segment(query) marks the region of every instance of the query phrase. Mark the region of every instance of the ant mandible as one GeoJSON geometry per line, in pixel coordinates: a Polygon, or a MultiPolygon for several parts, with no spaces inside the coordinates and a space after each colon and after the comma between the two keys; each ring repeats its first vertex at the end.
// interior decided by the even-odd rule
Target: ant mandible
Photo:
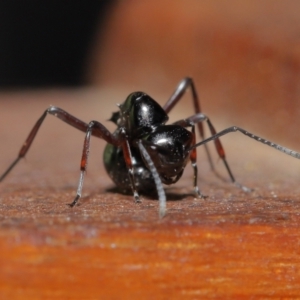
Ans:
{"type": "Polygon", "coordinates": [[[164,106],[162,107],[148,95],[142,92],[135,92],[130,94],[122,105],[118,105],[119,111],[112,114],[111,121],[117,125],[116,131],[112,134],[99,121],[92,121],[87,124],[58,107],[50,106],[37,121],[24,143],[17,157],[0,178],[2,181],[29,149],[41,125],[48,114],[53,115],[79,130],[85,132],[85,136],[80,167],[80,176],[76,196],[70,206],[75,206],[81,196],[84,178],[87,167],[91,135],[100,138],[107,142],[103,157],[106,170],[108,174],[117,186],[124,190],[131,188],[135,202],[140,202],[139,192],[157,191],[159,202],[159,216],[164,216],[166,212],[166,197],[162,184],[170,185],[176,183],[181,177],[188,161],[191,161],[194,173],[193,180],[194,190],[197,197],[202,198],[206,197],[201,193],[197,183],[197,158],[196,147],[204,145],[211,167],[213,168],[212,162],[207,146],[208,142],[214,140],[217,153],[222,160],[232,182],[247,193],[250,189],[236,182],[226,159],[225,153],[219,138],[226,134],[238,131],[255,140],[272,147],[284,153],[299,159],[300,153],[291,150],[257,136],[237,126],[230,127],[217,133],[209,118],[201,112],[200,105],[192,78],[184,78],[164,106]],[[189,87],[191,91],[195,114],[190,117],[178,121],[167,126],[168,114],[180,100],[189,87]],[[206,122],[211,134],[210,138],[204,138],[203,122],[206,122]],[[202,141],[196,144],[195,127],[197,123],[202,141]]]}

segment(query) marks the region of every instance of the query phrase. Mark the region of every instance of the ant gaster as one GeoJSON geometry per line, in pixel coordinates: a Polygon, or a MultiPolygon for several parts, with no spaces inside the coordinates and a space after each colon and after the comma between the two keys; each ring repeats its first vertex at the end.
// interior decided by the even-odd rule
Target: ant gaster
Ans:
{"type": "Polygon", "coordinates": [[[170,185],[176,183],[181,177],[188,162],[191,161],[194,173],[193,180],[194,190],[197,197],[202,198],[206,197],[199,190],[197,182],[197,156],[196,147],[204,145],[210,164],[213,170],[211,157],[206,144],[213,139],[218,155],[222,160],[232,182],[246,192],[251,190],[237,183],[226,160],[225,153],[219,138],[220,137],[231,132],[239,131],[245,135],[287,154],[299,159],[300,153],[291,150],[254,135],[239,127],[233,126],[217,133],[209,118],[201,112],[200,105],[192,78],[184,78],[164,106],[162,107],[148,95],[142,92],[135,92],[130,94],[123,104],[119,105],[119,111],[112,114],[111,121],[117,125],[116,131],[112,134],[99,121],[92,121],[87,124],[58,107],[52,106],[45,110],[34,126],[22,147],[16,159],[8,168],[0,178],[2,181],[29,149],[41,125],[48,114],[53,115],[79,130],[85,132],[85,136],[80,167],[80,177],[77,190],[77,194],[70,206],[75,206],[81,196],[84,178],[87,166],[91,135],[100,138],[107,142],[103,157],[106,170],[108,174],[117,186],[124,190],[132,189],[135,202],[140,202],[139,192],[148,192],[156,189],[159,201],[159,213],[161,217],[165,215],[166,209],[166,198],[162,184],[170,185]],[[191,88],[193,103],[195,114],[190,117],[178,121],[167,126],[168,114],[179,101],[188,88],[191,88]],[[204,136],[203,122],[207,123],[211,136],[205,140],[204,136]],[[195,125],[197,125],[202,141],[196,144],[195,131],[195,125]]]}

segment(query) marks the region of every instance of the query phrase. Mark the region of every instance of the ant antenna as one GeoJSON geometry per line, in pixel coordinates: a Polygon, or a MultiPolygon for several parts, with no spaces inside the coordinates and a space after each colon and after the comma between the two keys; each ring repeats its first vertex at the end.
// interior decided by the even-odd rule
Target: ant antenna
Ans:
{"type": "Polygon", "coordinates": [[[141,140],[138,141],[138,146],[143,157],[147,163],[147,165],[149,168],[151,172],[154,179],[157,191],[159,203],[159,214],[160,218],[164,217],[166,213],[166,197],[164,189],[161,180],[154,164],[150,156],[143,145],[141,140]]]}

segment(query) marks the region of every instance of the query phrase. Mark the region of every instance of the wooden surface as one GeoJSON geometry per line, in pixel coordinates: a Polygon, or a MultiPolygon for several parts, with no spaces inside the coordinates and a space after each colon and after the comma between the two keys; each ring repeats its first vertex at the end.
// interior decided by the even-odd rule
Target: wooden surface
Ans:
{"type": "MultiPolygon", "coordinates": [[[[83,198],[79,206],[72,209],[66,205],[73,200],[79,175],[79,166],[84,135],[61,122],[52,116],[48,116],[27,156],[12,172],[0,186],[0,299],[263,299],[298,299],[300,294],[300,229],[300,198],[299,177],[300,161],[285,155],[236,133],[222,139],[227,152],[228,160],[238,180],[247,186],[255,188],[254,193],[246,194],[210,172],[203,150],[199,149],[200,188],[210,197],[205,200],[194,199],[191,186],[192,176],[191,168],[187,167],[184,177],[173,187],[167,189],[167,215],[161,221],[158,217],[158,202],[143,196],[142,204],[134,204],[131,196],[119,194],[105,173],[102,162],[103,142],[93,139],[89,166],[83,190],[83,198]]],[[[55,91],[0,93],[0,132],[1,146],[0,169],[4,170],[14,158],[33,124],[50,104],[54,104],[87,121],[94,119],[105,122],[116,109],[115,103],[121,103],[125,94],[113,91],[78,90],[55,91]]],[[[222,163],[214,156],[217,168],[222,176],[226,177],[222,163]]],[[[218,130],[234,124],[224,123],[216,117],[218,130]]],[[[192,114],[187,106],[187,112],[180,111],[180,116],[192,114]]]]}

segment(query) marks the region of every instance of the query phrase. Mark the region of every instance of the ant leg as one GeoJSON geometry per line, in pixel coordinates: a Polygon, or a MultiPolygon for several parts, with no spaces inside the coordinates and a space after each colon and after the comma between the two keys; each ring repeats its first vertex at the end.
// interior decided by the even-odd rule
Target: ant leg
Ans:
{"type": "MultiPolygon", "coordinates": [[[[197,197],[202,198],[207,198],[207,196],[203,195],[200,190],[198,186],[198,176],[197,157],[197,153],[196,148],[194,148],[191,150],[190,157],[191,162],[194,172],[194,182],[193,180],[194,186],[194,190],[197,197]]],[[[196,143],[195,132],[195,127],[193,123],[192,128],[193,139],[192,143],[194,144],[196,143]]]]}
{"type": "Polygon", "coordinates": [[[201,142],[197,143],[189,149],[192,150],[198,146],[203,145],[205,145],[208,141],[213,140],[214,140],[216,149],[219,156],[222,160],[228,173],[231,180],[236,186],[246,192],[251,192],[252,190],[247,187],[242,185],[236,181],[226,159],[225,152],[223,147],[219,138],[219,136],[216,136],[216,131],[209,118],[205,115],[201,113],[198,113],[186,119],[182,120],[180,120],[174,123],[180,125],[184,127],[188,127],[200,122],[206,121],[210,130],[212,137],[206,139],[201,142]]]}
{"type": "Polygon", "coordinates": [[[134,199],[136,203],[140,203],[141,201],[138,193],[136,187],[134,176],[134,171],[132,161],[132,157],[129,143],[126,137],[126,134],[124,129],[121,130],[122,140],[122,146],[124,157],[125,162],[127,167],[130,181],[134,199]]]}
{"type": "Polygon", "coordinates": [[[122,147],[124,155],[124,159],[127,166],[128,171],[134,198],[136,203],[141,202],[140,198],[136,188],[134,177],[134,171],[132,161],[132,157],[130,149],[129,143],[126,137],[126,133],[121,128],[120,137],[121,137],[118,141],[99,121],[91,121],[87,127],[86,134],[84,142],[80,168],[81,171],[76,196],[72,203],[68,204],[72,207],[75,206],[81,197],[84,178],[86,172],[88,159],[90,148],[90,141],[91,135],[97,136],[102,138],[113,145],[122,147]]]}
{"type": "Polygon", "coordinates": [[[87,124],[76,118],[59,108],[51,106],[51,107],[47,109],[37,121],[28,136],[20,150],[18,154],[18,156],[8,168],[2,175],[0,178],[0,181],[2,181],[14,167],[19,161],[22,157],[23,158],[29,149],[35,137],[47,114],[52,114],[59,118],[65,122],[78,129],[84,131],[86,130],[87,124]]]}
{"type": "Polygon", "coordinates": [[[238,131],[251,138],[257,141],[276,149],[277,150],[291,156],[295,158],[300,159],[300,153],[282,146],[255,135],[241,128],[236,126],[232,126],[219,132],[208,138],[196,144],[190,148],[191,150],[201,145],[213,140],[218,140],[218,138],[229,133],[238,131]]]}
{"type": "MultiPolygon", "coordinates": [[[[192,79],[188,77],[185,78],[181,80],[181,81],[167,102],[163,107],[166,113],[169,113],[172,109],[180,100],[188,88],[191,87],[194,109],[196,114],[201,112],[200,104],[199,102],[197,93],[192,79]]],[[[201,130],[200,131],[202,135],[203,133],[203,127],[202,125],[198,125],[199,129],[201,126],[201,130]]]]}
{"type": "MultiPolygon", "coordinates": [[[[55,116],[66,123],[79,130],[85,132],[87,131],[88,125],[84,122],[73,116],[67,112],[55,106],[52,106],[45,110],[41,117],[39,118],[26,139],[18,154],[18,156],[3,174],[0,178],[1,182],[15,166],[19,161],[19,160],[25,156],[29,149],[39,129],[47,115],[50,114],[55,116]]],[[[114,136],[110,134],[110,132],[102,125],[102,133],[96,132],[92,135],[94,135],[105,140],[109,143],[116,145],[119,143],[114,136]]]]}
{"type": "MultiPolygon", "coordinates": [[[[172,109],[180,100],[183,96],[188,88],[190,87],[191,89],[194,108],[195,114],[201,113],[200,101],[199,100],[194,83],[192,79],[192,78],[187,77],[181,80],[181,81],[167,102],[163,107],[166,113],[169,113],[172,109]]],[[[208,147],[204,144],[206,154],[212,171],[216,173],[214,165],[208,147]]],[[[198,129],[200,134],[200,138],[201,137],[203,141],[205,137],[202,123],[198,122],[198,129]]]]}
{"type": "Polygon", "coordinates": [[[96,121],[91,121],[87,126],[84,142],[82,155],[80,167],[80,176],[76,196],[72,203],[69,204],[70,207],[74,207],[77,203],[81,197],[84,179],[87,167],[89,153],[90,151],[90,143],[91,135],[96,136],[103,139],[108,143],[113,142],[115,146],[121,145],[119,141],[115,140],[115,138],[100,122],[96,121]]]}
{"type": "MultiPolygon", "coordinates": [[[[195,125],[195,123],[199,123],[207,120],[207,117],[201,113],[199,113],[187,119],[183,119],[176,122],[172,124],[183,126],[181,127],[191,127],[193,136],[192,145],[196,144],[195,125]]],[[[190,154],[190,158],[191,162],[194,172],[193,182],[194,186],[194,190],[197,197],[202,198],[207,198],[207,196],[203,195],[200,190],[198,186],[198,176],[197,157],[197,153],[196,148],[192,148],[190,154]]]]}

